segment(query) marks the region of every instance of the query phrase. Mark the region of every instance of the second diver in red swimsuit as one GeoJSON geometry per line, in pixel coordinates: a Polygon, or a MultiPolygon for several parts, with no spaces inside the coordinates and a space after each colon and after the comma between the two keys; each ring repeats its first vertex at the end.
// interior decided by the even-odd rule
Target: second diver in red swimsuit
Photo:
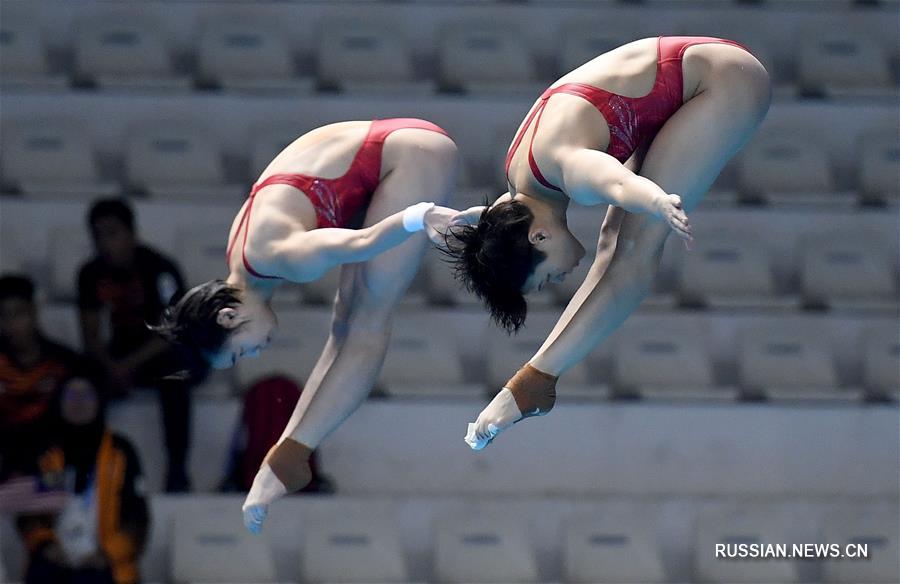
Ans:
{"type": "Polygon", "coordinates": [[[250,531],[259,532],[271,501],[306,485],[311,479],[308,458],[319,443],[358,407],[372,389],[387,349],[391,316],[418,269],[429,240],[443,244],[447,226],[457,211],[440,206],[450,195],[457,166],[457,148],[444,129],[418,118],[333,123],[305,134],[284,149],[263,172],[234,221],[229,238],[227,261],[229,276],[194,287],[169,309],[156,330],[218,368],[230,367],[241,357],[256,356],[266,345],[278,322],[269,303],[275,289],[282,281],[307,282],[318,279],[335,266],[342,266],[330,335],[280,440],[269,452],[256,477],[244,505],[244,521],[250,531]]]}
{"type": "Polygon", "coordinates": [[[707,37],[663,37],[638,40],[599,56],[560,78],[536,101],[511,143],[506,162],[509,191],[487,208],[479,207],[465,211],[469,222],[479,222],[452,229],[451,246],[458,277],[482,299],[497,323],[514,332],[526,319],[525,293],[566,278],[586,252],[567,229],[566,212],[570,199],[584,205],[609,204],[590,271],[539,351],[516,373],[469,427],[465,440],[475,450],[483,449],[498,433],[526,417],[546,414],[554,405],[556,379],[593,350],[620,325],[650,291],[666,238],[673,231],[689,243],[693,235],[686,213],[696,207],[727,161],[745,144],[766,114],[770,99],[769,75],[759,61],[737,42],[707,37]]]}

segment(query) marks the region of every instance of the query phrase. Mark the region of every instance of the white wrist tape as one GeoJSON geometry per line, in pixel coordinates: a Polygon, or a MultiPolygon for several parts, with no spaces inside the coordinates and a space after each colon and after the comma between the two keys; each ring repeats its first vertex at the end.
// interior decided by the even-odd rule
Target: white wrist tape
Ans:
{"type": "Polygon", "coordinates": [[[424,215],[430,210],[435,207],[435,203],[426,202],[422,202],[408,207],[403,211],[402,220],[403,226],[406,231],[411,233],[420,231],[424,229],[424,215]]]}

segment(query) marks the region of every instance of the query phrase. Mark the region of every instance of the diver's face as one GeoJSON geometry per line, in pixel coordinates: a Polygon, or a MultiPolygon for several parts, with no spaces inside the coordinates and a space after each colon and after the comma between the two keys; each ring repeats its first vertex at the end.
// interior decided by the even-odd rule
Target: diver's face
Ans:
{"type": "Polygon", "coordinates": [[[241,357],[257,357],[262,349],[267,346],[277,326],[277,320],[269,305],[262,303],[251,303],[243,302],[237,307],[222,309],[219,316],[219,324],[232,330],[222,347],[218,352],[209,357],[209,362],[214,369],[226,369],[232,367],[241,357]]]}
{"type": "Polygon", "coordinates": [[[555,222],[550,224],[534,225],[529,233],[529,240],[537,251],[543,252],[546,256],[535,268],[533,272],[526,281],[522,289],[523,294],[542,290],[549,284],[562,282],[568,274],[572,272],[585,255],[585,249],[562,222],[555,222]]]}

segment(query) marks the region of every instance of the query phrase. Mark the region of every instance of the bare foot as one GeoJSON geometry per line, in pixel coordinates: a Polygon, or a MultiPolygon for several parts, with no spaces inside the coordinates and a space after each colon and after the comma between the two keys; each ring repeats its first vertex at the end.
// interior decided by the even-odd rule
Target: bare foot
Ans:
{"type": "Polygon", "coordinates": [[[242,507],[244,525],[251,533],[258,534],[266,517],[268,506],[273,502],[287,493],[287,489],[275,475],[268,463],[264,462],[255,477],[252,486],[242,507]]]}
{"type": "Polygon", "coordinates": [[[469,424],[467,433],[464,439],[473,450],[482,450],[501,432],[523,418],[522,414],[517,405],[513,395],[508,388],[503,388],[479,415],[474,423],[469,424]]]}

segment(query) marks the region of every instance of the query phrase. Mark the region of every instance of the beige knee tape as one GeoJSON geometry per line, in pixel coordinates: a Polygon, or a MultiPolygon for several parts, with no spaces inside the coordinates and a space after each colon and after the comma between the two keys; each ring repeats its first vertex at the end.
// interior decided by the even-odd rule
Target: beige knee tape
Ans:
{"type": "Polygon", "coordinates": [[[312,449],[303,444],[289,438],[287,438],[280,443],[273,446],[266,455],[264,462],[268,463],[276,477],[284,484],[288,492],[293,492],[301,489],[307,485],[312,479],[310,466],[308,460],[312,453],[312,449]]]}
{"type": "Polygon", "coordinates": [[[557,378],[541,371],[526,363],[505,386],[510,390],[523,417],[528,417],[547,414],[554,405],[556,397],[555,389],[557,378]]]}

